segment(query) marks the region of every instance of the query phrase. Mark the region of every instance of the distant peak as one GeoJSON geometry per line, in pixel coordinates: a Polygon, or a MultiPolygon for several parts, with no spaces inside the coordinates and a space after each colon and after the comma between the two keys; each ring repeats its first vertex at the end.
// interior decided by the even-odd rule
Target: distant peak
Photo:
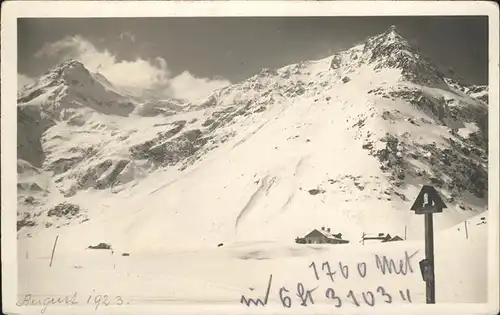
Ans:
{"type": "Polygon", "coordinates": [[[374,65],[374,69],[387,68],[398,68],[402,70],[403,78],[414,83],[427,84],[442,84],[442,76],[438,70],[429,59],[422,55],[417,47],[413,47],[408,40],[399,34],[395,25],[391,25],[386,31],[375,36],[369,38],[365,42],[364,47],[364,51],[369,53],[368,62],[374,65]]]}
{"type": "Polygon", "coordinates": [[[399,34],[398,30],[395,25],[391,25],[385,32],[381,34],[386,40],[391,40],[406,41],[404,37],[399,34]]]}
{"type": "Polygon", "coordinates": [[[65,67],[63,68],[70,67],[84,67],[83,63],[74,59],[69,59],[58,65],[61,67],[65,67]]]}
{"type": "Polygon", "coordinates": [[[395,25],[391,25],[386,32],[387,33],[398,33],[397,31],[397,27],[395,25]]]}
{"type": "Polygon", "coordinates": [[[373,50],[377,54],[382,53],[388,55],[404,50],[410,52],[414,52],[414,50],[406,39],[398,33],[395,25],[392,25],[384,32],[369,38],[365,43],[365,48],[373,50]]]}
{"type": "Polygon", "coordinates": [[[36,85],[39,86],[56,85],[62,83],[63,81],[67,81],[79,76],[80,77],[85,77],[91,76],[89,71],[82,62],[72,59],[68,59],[54,66],[39,78],[36,85]]]}
{"type": "Polygon", "coordinates": [[[65,61],[54,67],[51,71],[53,73],[57,75],[57,76],[61,76],[67,74],[69,70],[69,72],[75,72],[73,71],[81,72],[85,73],[89,75],[90,74],[88,70],[84,65],[82,62],[73,59],[69,59],[65,61]]]}

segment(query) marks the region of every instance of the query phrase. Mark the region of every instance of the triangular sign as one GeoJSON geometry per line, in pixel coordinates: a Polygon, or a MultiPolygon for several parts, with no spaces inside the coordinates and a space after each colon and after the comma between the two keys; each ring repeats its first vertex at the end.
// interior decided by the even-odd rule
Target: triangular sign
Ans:
{"type": "Polygon", "coordinates": [[[442,208],[447,208],[446,204],[443,201],[434,187],[426,185],[424,185],[411,208],[411,210],[418,212],[424,211],[437,212],[441,212],[442,208]]]}

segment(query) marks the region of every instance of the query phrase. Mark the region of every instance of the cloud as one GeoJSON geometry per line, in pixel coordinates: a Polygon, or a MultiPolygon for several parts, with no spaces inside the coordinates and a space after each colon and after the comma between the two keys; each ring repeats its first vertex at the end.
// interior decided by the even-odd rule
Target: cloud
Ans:
{"type": "Polygon", "coordinates": [[[132,42],[133,43],[137,42],[135,37],[132,33],[128,32],[124,32],[122,33],[121,33],[119,37],[120,39],[126,41],[124,40],[128,40],[132,42]]]}
{"type": "Polygon", "coordinates": [[[18,85],[17,90],[21,90],[24,87],[35,82],[36,80],[28,76],[18,73],[18,85]]]}
{"type": "MultiPolygon", "coordinates": [[[[74,59],[82,62],[91,72],[99,72],[115,85],[132,90],[144,90],[153,91],[164,96],[192,100],[205,96],[214,90],[231,83],[225,79],[219,78],[213,80],[206,78],[198,78],[186,71],[177,76],[173,76],[165,59],[159,57],[152,59],[137,58],[133,61],[119,60],[108,50],[100,51],[89,41],[81,36],[77,35],[64,38],[58,41],[47,44],[35,54],[36,59],[45,57],[56,58],[59,62],[69,59],[74,59]]],[[[132,34],[126,32],[121,34],[120,38],[136,39],[132,34]]]]}
{"type": "Polygon", "coordinates": [[[34,55],[38,58],[49,57],[55,57],[62,61],[68,59],[74,59],[82,62],[90,71],[99,72],[116,85],[127,87],[145,88],[157,88],[167,85],[167,79],[170,74],[167,68],[166,61],[161,58],[157,58],[154,60],[146,60],[139,58],[133,61],[118,61],[114,55],[107,50],[100,51],[89,41],[78,35],[77,36],[67,37],[55,42],[47,44],[34,55]]]}
{"type": "Polygon", "coordinates": [[[191,100],[196,100],[209,94],[213,91],[229,85],[232,83],[222,78],[213,79],[203,78],[197,78],[187,71],[185,71],[179,75],[175,77],[170,81],[169,90],[173,97],[182,99],[191,100]]]}

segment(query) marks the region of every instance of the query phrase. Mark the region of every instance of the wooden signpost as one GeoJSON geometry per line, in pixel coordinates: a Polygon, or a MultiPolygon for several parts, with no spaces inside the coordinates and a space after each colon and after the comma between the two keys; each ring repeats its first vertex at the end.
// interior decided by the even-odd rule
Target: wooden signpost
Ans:
{"type": "Polygon", "coordinates": [[[434,263],[434,251],[433,228],[433,213],[441,213],[443,208],[448,208],[445,204],[434,187],[426,185],[424,185],[411,208],[417,214],[423,214],[425,217],[425,252],[426,258],[420,261],[420,267],[423,279],[426,283],[426,300],[427,304],[435,304],[435,286],[434,263]]]}

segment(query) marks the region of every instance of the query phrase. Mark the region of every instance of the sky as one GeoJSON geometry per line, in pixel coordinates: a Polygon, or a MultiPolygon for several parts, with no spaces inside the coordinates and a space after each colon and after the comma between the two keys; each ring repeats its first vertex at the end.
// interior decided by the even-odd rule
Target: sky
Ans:
{"type": "Polygon", "coordinates": [[[215,89],[242,81],[265,68],[276,68],[306,60],[321,59],[360,43],[368,37],[381,33],[392,25],[396,26],[399,33],[445,71],[451,68],[468,84],[488,84],[488,30],[487,17],[407,17],[182,17],[152,18],[41,18],[18,19],[18,81],[20,86],[32,82],[51,68],[69,58],[81,60],[90,71],[99,71],[117,86],[149,90],[170,97],[190,100],[205,96],[215,89]]]}

